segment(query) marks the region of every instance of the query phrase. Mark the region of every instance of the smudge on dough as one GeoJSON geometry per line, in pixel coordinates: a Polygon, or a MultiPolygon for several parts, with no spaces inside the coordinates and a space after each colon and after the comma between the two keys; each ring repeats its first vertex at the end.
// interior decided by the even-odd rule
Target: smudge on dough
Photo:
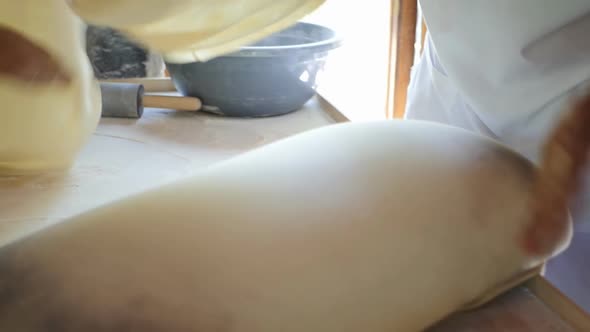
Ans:
{"type": "Polygon", "coordinates": [[[0,26],[0,76],[6,76],[23,81],[37,84],[58,83],[67,84],[71,82],[72,78],[60,64],[49,52],[39,45],[22,34],[6,26],[0,26]]]}

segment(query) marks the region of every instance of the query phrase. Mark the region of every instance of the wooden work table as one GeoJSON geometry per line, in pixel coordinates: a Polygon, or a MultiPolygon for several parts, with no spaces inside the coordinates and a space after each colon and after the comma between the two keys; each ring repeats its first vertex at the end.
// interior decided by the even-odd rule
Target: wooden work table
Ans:
{"type": "MultiPolygon", "coordinates": [[[[121,198],[174,180],[192,173],[211,164],[274,141],[310,129],[345,121],[344,117],[326,102],[316,97],[301,110],[284,116],[261,119],[230,119],[199,113],[185,113],[148,109],[141,120],[119,119],[103,119],[72,169],[65,174],[48,174],[32,177],[0,177],[0,244],[4,243],[70,216],[121,198]]],[[[547,332],[552,331],[590,331],[590,318],[541,277],[537,277],[521,287],[515,289],[480,309],[454,316],[433,328],[430,332],[523,331],[547,332]]]]}
{"type": "Polygon", "coordinates": [[[0,244],[38,228],[115,200],[174,180],[214,163],[277,140],[306,130],[334,123],[338,113],[333,116],[321,110],[319,99],[314,99],[301,110],[284,116],[259,119],[234,119],[194,112],[180,112],[152,109],[146,109],[142,119],[125,119],[103,118],[94,134],[79,156],[75,165],[67,174],[46,174],[33,177],[0,177],[0,244]]]}

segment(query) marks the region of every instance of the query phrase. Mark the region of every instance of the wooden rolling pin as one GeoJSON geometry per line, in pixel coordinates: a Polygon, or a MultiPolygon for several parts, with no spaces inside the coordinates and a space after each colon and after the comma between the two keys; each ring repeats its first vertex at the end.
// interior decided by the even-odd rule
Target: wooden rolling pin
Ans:
{"type": "Polygon", "coordinates": [[[144,107],[170,109],[181,111],[197,111],[201,109],[202,105],[200,99],[192,97],[157,95],[145,95],[145,90],[143,84],[127,83],[116,82],[116,83],[103,81],[100,84],[102,99],[102,117],[139,118],[143,115],[143,111],[144,107]]]}
{"type": "Polygon", "coordinates": [[[173,109],[179,111],[197,111],[201,109],[202,105],[200,99],[192,97],[177,96],[155,95],[149,94],[143,96],[143,106],[145,107],[165,109],[173,109]]]}

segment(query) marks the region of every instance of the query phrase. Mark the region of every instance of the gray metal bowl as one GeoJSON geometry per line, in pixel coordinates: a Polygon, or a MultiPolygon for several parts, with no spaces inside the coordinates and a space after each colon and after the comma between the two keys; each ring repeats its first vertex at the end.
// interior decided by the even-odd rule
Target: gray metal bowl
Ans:
{"type": "Polygon", "coordinates": [[[299,109],[314,96],[316,89],[316,76],[323,68],[330,51],[340,46],[341,41],[331,29],[313,24],[300,22],[291,27],[264,39],[254,45],[242,47],[240,51],[216,58],[206,62],[196,62],[183,64],[165,63],[176,87],[183,95],[201,98],[205,106],[204,110],[225,116],[246,117],[261,117],[285,114],[299,109]]]}

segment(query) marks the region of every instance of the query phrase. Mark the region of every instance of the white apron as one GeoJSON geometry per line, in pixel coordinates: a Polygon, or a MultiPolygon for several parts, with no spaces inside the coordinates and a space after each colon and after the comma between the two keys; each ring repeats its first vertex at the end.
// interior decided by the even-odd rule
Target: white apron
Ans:
{"type": "MultiPolygon", "coordinates": [[[[590,32],[590,0],[570,0],[566,1],[542,0],[444,0],[421,0],[420,2],[429,30],[423,55],[412,70],[412,78],[408,91],[406,118],[429,120],[458,126],[496,138],[533,161],[537,160],[540,147],[572,95],[587,85],[590,74],[590,40],[586,32],[590,32]]],[[[577,231],[590,232],[590,176],[585,194],[574,213],[577,231]]]]}

